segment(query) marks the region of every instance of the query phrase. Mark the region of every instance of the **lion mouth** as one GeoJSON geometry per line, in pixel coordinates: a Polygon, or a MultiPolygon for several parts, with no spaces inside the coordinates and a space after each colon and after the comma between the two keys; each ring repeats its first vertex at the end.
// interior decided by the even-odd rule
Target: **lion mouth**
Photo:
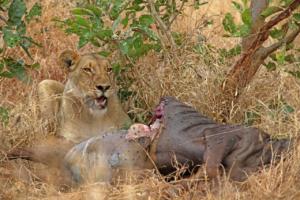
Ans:
{"type": "Polygon", "coordinates": [[[99,96],[101,97],[97,97],[95,100],[95,102],[96,106],[100,108],[101,109],[103,109],[107,107],[107,97],[103,96],[99,96]]]}

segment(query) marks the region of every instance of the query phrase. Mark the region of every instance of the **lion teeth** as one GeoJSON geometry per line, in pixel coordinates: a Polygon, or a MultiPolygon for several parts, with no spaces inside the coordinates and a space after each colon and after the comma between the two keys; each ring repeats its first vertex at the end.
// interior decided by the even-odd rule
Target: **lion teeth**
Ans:
{"type": "Polygon", "coordinates": [[[100,107],[103,108],[106,106],[107,100],[106,98],[98,98],[95,100],[95,104],[100,107]]]}

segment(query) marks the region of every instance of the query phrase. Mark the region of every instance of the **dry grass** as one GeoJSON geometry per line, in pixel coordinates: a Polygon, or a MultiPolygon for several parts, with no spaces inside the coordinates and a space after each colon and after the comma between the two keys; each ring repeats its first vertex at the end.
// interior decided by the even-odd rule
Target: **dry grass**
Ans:
{"type": "MultiPolygon", "coordinates": [[[[157,174],[147,171],[137,176],[130,176],[112,186],[100,184],[88,185],[64,191],[52,184],[36,181],[35,172],[43,168],[48,169],[43,166],[21,161],[9,162],[4,159],[5,152],[1,152],[0,163],[0,199],[119,199],[212,199],[300,199],[300,191],[299,176],[300,169],[299,152],[295,151],[277,165],[271,166],[253,175],[244,183],[234,183],[227,180],[224,176],[217,187],[206,181],[184,183],[184,188],[180,181],[166,182],[157,174]],[[11,171],[15,171],[13,177],[9,175],[11,171]]],[[[187,103],[192,105],[202,112],[218,120],[221,106],[221,102],[218,100],[219,88],[222,78],[233,60],[221,63],[218,54],[215,50],[210,50],[208,54],[202,55],[194,52],[191,47],[197,42],[196,37],[201,33],[206,37],[209,43],[221,47],[233,46],[237,41],[221,38],[222,30],[220,26],[220,16],[228,7],[226,2],[212,1],[212,3],[200,11],[196,12],[189,10],[185,16],[179,19],[174,28],[183,32],[186,36],[187,40],[177,53],[177,59],[171,60],[161,58],[153,54],[141,59],[135,67],[129,73],[135,80],[131,88],[138,93],[127,102],[128,112],[137,115],[143,115],[152,109],[162,95],[172,95],[187,103]],[[209,15],[216,20],[216,24],[211,28],[201,29],[201,20],[209,15]]],[[[34,81],[31,85],[26,85],[16,80],[0,79],[0,93],[1,105],[10,108],[10,120],[8,125],[0,127],[0,139],[1,149],[8,150],[20,146],[29,145],[41,138],[55,132],[55,127],[49,128],[47,122],[42,120],[37,106],[36,87],[39,81],[47,78],[64,81],[66,77],[63,71],[57,67],[56,58],[63,49],[76,49],[77,40],[76,36],[67,36],[50,20],[55,16],[62,18],[67,17],[69,8],[74,4],[56,0],[42,0],[43,15],[40,21],[31,24],[29,32],[35,40],[43,44],[43,48],[34,48],[32,52],[35,60],[41,64],[41,70],[31,73],[34,81]]],[[[243,123],[246,110],[256,112],[261,117],[254,124],[275,136],[286,135],[297,136],[299,132],[300,104],[299,81],[278,70],[273,72],[268,72],[262,68],[242,96],[238,104],[233,107],[229,121],[236,123],[243,123]],[[269,105],[282,99],[295,108],[295,112],[287,117],[279,106],[272,109],[269,105]]],[[[7,52],[11,55],[25,57],[20,50],[7,52]]]]}

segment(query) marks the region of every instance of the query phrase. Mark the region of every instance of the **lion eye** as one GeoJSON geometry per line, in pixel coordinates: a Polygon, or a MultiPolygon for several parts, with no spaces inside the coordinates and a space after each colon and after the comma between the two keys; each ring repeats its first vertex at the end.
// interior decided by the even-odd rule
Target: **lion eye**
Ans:
{"type": "Polygon", "coordinates": [[[83,71],[90,73],[92,73],[92,72],[91,68],[86,67],[82,69],[84,70],[83,71]]]}

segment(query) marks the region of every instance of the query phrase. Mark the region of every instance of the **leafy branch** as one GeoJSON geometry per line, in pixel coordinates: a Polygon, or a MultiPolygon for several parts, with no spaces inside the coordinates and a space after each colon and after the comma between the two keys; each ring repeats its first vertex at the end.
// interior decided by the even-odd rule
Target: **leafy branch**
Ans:
{"type": "MultiPolygon", "coordinates": [[[[7,56],[6,52],[7,48],[16,48],[20,47],[27,55],[31,60],[33,60],[29,51],[29,48],[33,45],[41,46],[30,37],[26,35],[26,24],[36,17],[41,15],[41,5],[37,2],[28,12],[25,2],[22,0],[6,0],[4,1],[0,1],[0,20],[2,21],[0,30],[4,44],[0,49],[0,78],[16,78],[27,83],[30,81],[29,77],[27,76],[26,69],[31,68],[35,68],[39,67],[39,63],[29,64],[25,64],[24,60],[11,57],[7,56]]],[[[0,106],[0,122],[1,120],[5,126],[8,122],[9,116],[8,110],[5,108],[0,106]]]]}
{"type": "MultiPolygon", "coordinates": [[[[244,15],[244,25],[238,26],[231,20],[229,20],[228,14],[223,21],[224,28],[234,37],[243,37],[242,44],[242,53],[240,57],[228,73],[222,85],[222,90],[225,98],[224,103],[224,116],[228,116],[231,105],[234,105],[242,91],[250,82],[261,65],[265,63],[265,59],[270,56],[272,59],[272,53],[280,48],[280,47],[288,45],[294,41],[299,34],[299,20],[296,16],[300,15],[296,11],[300,4],[299,0],[288,1],[284,0],[281,1],[284,5],[276,10],[274,6],[269,6],[270,0],[252,0],[251,3],[250,8],[243,9],[242,6],[236,6],[244,13],[245,9],[252,15],[244,15]],[[267,47],[263,46],[264,42],[269,39],[269,35],[278,41],[267,47]],[[247,30],[242,35],[240,29],[235,27],[243,27],[247,25],[247,30]],[[276,26],[283,21],[288,21],[283,24],[281,29],[276,29],[276,26]],[[268,21],[264,21],[268,18],[270,18],[268,21]],[[277,31],[277,35],[273,33],[277,31]]],[[[277,59],[278,62],[284,63],[285,56],[282,56],[277,59]]],[[[244,0],[244,5],[245,7],[248,1],[244,0]]],[[[235,5],[241,5],[236,3],[235,3],[235,5]]]]}

